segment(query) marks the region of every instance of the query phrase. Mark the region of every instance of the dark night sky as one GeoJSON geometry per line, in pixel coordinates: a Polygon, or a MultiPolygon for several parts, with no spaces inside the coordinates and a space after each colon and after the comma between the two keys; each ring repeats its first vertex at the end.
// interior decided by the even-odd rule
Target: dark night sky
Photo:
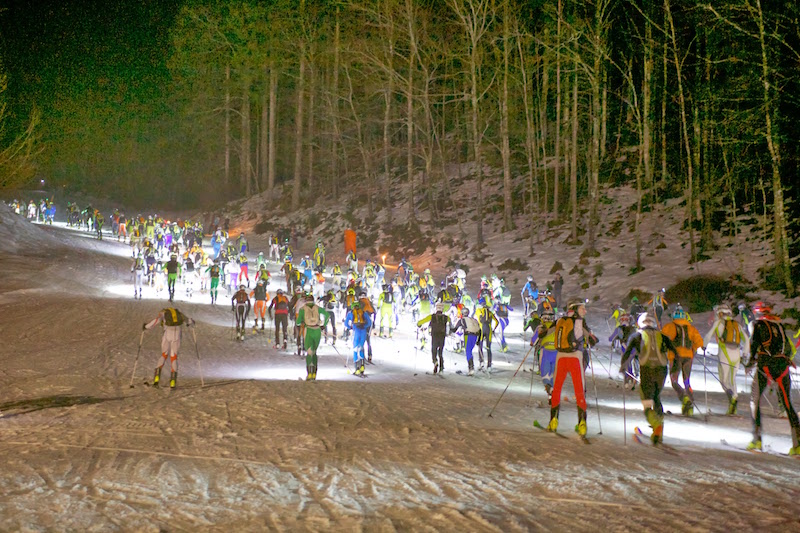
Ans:
{"type": "Polygon", "coordinates": [[[0,15],[0,34],[3,50],[3,61],[9,76],[9,96],[16,111],[26,114],[24,110],[34,102],[44,111],[46,120],[48,110],[58,98],[147,103],[159,99],[169,76],[165,65],[169,46],[167,33],[180,4],[178,0],[105,1],[33,0],[2,0],[0,4],[5,10],[0,15]]]}

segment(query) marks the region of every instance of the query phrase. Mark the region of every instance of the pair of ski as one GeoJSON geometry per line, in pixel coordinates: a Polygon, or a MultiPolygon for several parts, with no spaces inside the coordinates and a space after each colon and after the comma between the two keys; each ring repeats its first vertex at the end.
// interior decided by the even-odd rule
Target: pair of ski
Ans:
{"type": "Polygon", "coordinates": [[[758,450],[750,450],[745,448],[741,448],[730,443],[724,439],[720,439],[721,444],[737,451],[744,451],[756,454],[765,454],[796,459],[800,459],[800,456],[793,456],[786,453],[780,452],[774,449],[769,447],[764,447],[762,443],[762,449],[758,450]]]}
{"type": "Polygon", "coordinates": [[[435,376],[437,376],[442,379],[445,379],[443,372],[431,373],[433,372],[425,372],[426,375],[435,376]]]}
{"type": "Polygon", "coordinates": [[[462,375],[468,377],[475,377],[479,375],[479,373],[484,375],[489,378],[491,378],[492,373],[487,370],[486,368],[482,367],[478,369],[476,369],[478,370],[472,373],[474,374],[465,373],[458,369],[455,373],[459,375],[462,375]]]}
{"type": "Polygon", "coordinates": [[[659,449],[672,454],[678,454],[678,450],[673,447],[662,442],[655,444],[651,443],[651,437],[643,432],[641,428],[635,426],[632,438],[636,443],[641,445],[659,449]]]}
{"type": "MultiPolygon", "coordinates": [[[[534,427],[543,431],[549,434],[552,434],[558,437],[565,439],[571,438],[564,434],[550,431],[548,428],[540,424],[538,420],[534,420],[533,425],[534,427]]],[[[585,435],[581,435],[576,432],[576,436],[585,444],[591,444],[591,442],[585,435]]]]}

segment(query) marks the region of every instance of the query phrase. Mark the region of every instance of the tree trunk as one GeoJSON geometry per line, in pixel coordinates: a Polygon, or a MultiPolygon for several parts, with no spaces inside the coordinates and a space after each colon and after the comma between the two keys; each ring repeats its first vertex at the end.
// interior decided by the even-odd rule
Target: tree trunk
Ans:
{"type": "Polygon", "coordinates": [[[412,4],[412,0],[406,0],[406,7],[408,23],[409,41],[410,48],[409,51],[407,85],[406,91],[407,103],[406,115],[407,135],[407,159],[406,164],[407,168],[408,192],[408,213],[409,221],[415,221],[416,217],[415,206],[413,145],[414,133],[413,100],[413,83],[415,66],[416,48],[416,41],[414,25],[415,17],[415,13],[412,4]]]}
{"type": "MultiPolygon", "coordinates": [[[[259,188],[262,190],[268,190],[268,177],[269,167],[268,163],[269,151],[268,139],[269,135],[269,90],[267,86],[261,93],[261,106],[259,134],[259,158],[258,162],[259,174],[259,188]]],[[[269,80],[269,67],[265,64],[264,69],[265,80],[269,80]]]]}
{"type": "Polygon", "coordinates": [[[655,202],[656,189],[651,161],[651,155],[652,137],[650,112],[653,66],[652,29],[649,21],[646,21],[644,48],[644,73],[642,83],[642,141],[641,145],[642,159],[644,170],[644,181],[651,189],[652,197],[650,202],[655,202]]]}
{"type": "Polygon", "coordinates": [[[600,125],[602,108],[600,87],[603,79],[602,74],[604,67],[602,60],[604,56],[606,12],[608,5],[607,0],[598,0],[596,4],[595,17],[593,66],[592,87],[592,109],[591,113],[592,127],[592,141],[589,159],[590,164],[588,194],[589,198],[589,221],[587,231],[587,251],[591,254],[595,254],[596,235],[599,222],[598,210],[599,190],[600,152],[600,125]]]}
{"type": "Polygon", "coordinates": [[[297,96],[295,126],[295,159],[291,207],[294,212],[299,208],[300,200],[300,193],[302,182],[302,159],[303,137],[303,120],[304,122],[303,108],[305,96],[305,42],[301,40],[299,46],[299,70],[297,84],[297,96]]]}
{"type": "Polygon", "coordinates": [[[781,173],[780,141],[777,132],[777,127],[772,124],[772,117],[771,86],[769,72],[769,64],[765,36],[766,34],[761,0],[756,0],[758,18],[757,19],[761,52],[761,57],[763,97],[763,105],[765,121],[765,134],[772,165],[772,178],[774,222],[773,235],[776,273],[783,278],[785,288],[789,296],[794,296],[794,284],[792,279],[791,264],[788,247],[787,223],[786,218],[781,173]]]}
{"type": "Polygon", "coordinates": [[[509,48],[511,39],[509,17],[510,19],[509,0],[504,0],[503,6],[503,81],[501,103],[501,147],[503,167],[503,196],[504,200],[503,223],[503,231],[509,231],[514,229],[512,214],[512,196],[513,188],[511,176],[509,129],[508,83],[509,73],[509,48]]]}
{"type": "Polygon", "coordinates": [[[250,114],[249,81],[246,80],[243,85],[242,103],[240,112],[241,120],[240,161],[240,179],[241,183],[244,187],[246,196],[251,196],[252,192],[250,176],[250,140],[251,136],[250,129],[250,114]]]}
{"type": "Polygon", "coordinates": [[[392,102],[394,95],[394,48],[395,44],[394,35],[394,21],[392,15],[392,5],[391,1],[386,1],[386,16],[388,20],[388,35],[386,40],[387,48],[386,58],[389,75],[385,83],[384,100],[383,141],[383,146],[382,150],[386,199],[386,219],[388,228],[391,228],[393,224],[393,206],[394,200],[392,190],[393,177],[391,169],[390,154],[390,132],[392,113],[392,102]]]}
{"type": "Polygon", "coordinates": [[[571,240],[573,245],[577,244],[578,240],[577,229],[578,216],[577,195],[577,164],[578,142],[578,61],[575,57],[574,64],[573,87],[571,120],[572,124],[572,132],[570,172],[570,193],[571,215],[571,240]]]}
{"type": "Polygon", "coordinates": [[[559,177],[561,150],[561,100],[561,61],[560,57],[561,39],[562,1],[558,0],[557,32],[556,57],[556,114],[555,137],[555,144],[554,151],[555,155],[554,168],[553,211],[553,219],[558,220],[559,212],[559,177]]]}
{"type": "Polygon", "coordinates": [[[332,127],[333,133],[331,147],[331,170],[332,188],[334,199],[338,201],[339,195],[339,148],[341,144],[341,133],[339,123],[339,81],[340,59],[340,9],[337,3],[334,36],[334,61],[332,77],[331,98],[330,102],[332,127]]]}
{"type": "Polygon", "coordinates": [[[268,194],[268,205],[272,206],[276,173],[276,145],[277,123],[277,99],[278,77],[278,71],[273,62],[270,68],[269,113],[269,129],[268,152],[268,182],[267,186],[268,194]]]}
{"type": "Polygon", "coordinates": [[[521,39],[517,39],[517,49],[519,57],[520,72],[522,80],[522,93],[526,122],[526,140],[525,147],[528,169],[528,177],[530,189],[529,209],[527,214],[529,231],[529,253],[533,255],[533,249],[535,230],[535,222],[538,217],[539,191],[538,172],[536,157],[538,150],[536,135],[535,110],[531,102],[532,98],[530,83],[528,76],[527,64],[525,59],[527,55],[523,51],[521,39]],[[536,195],[534,200],[534,190],[536,195]]]}
{"type": "MultiPolygon", "coordinates": [[[[661,111],[660,133],[661,165],[661,173],[660,178],[662,187],[666,187],[667,175],[668,171],[667,164],[667,143],[666,132],[667,110],[667,87],[668,65],[668,42],[665,36],[663,51],[662,76],[661,111]]],[[[658,194],[657,189],[654,192],[654,199],[658,202],[658,194]]]]}
{"type": "MultiPolygon", "coordinates": [[[[549,65],[548,56],[545,49],[543,56],[543,60],[539,98],[539,113],[540,143],[543,165],[544,183],[544,190],[542,212],[546,216],[549,212],[548,208],[549,196],[549,183],[547,177],[547,142],[548,136],[547,105],[549,93],[549,65]]],[[[549,33],[545,28],[545,39],[549,33]]]]}
{"type": "Polygon", "coordinates": [[[231,138],[230,115],[231,114],[230,105],[231,96],[230,95],[230,64],[226,64],[226,68],[225,72],[226,76],[225,89],[225,109],[224,140],[225,144],[224,161],[224,176],[226,189],[230,186],[230,168],[231,138]]]}
{"type": "Polygon", "coordinates": [[[308,108],[306,114],[308,118],[308,130],[306,135],[307,141],[307,182],[309,189],[315,192],[314,163],[315,135],[315,86],[316,80],[314,62],[314,48],[312,44],[310,49],[309,72],[308,108]]]}
{"type": "Polygon", "coordinates": [[[682,129],[683,143],[686,154],[687,176],[687,217],[690,246],[690,263],[696,262],[696,249],[694,237],[694,219],[693,215],[694,199],[693,189],[694,187],[694,167],[692,159],[692,152],[689,137],[685,95],[683,87],[682,72],[682,64],[678,55],[676,34],[669,0],[664,0],[665,13],[668,21],[668,29],[672,47],[672,53],[678,85],[678,94],[682,129]]]}

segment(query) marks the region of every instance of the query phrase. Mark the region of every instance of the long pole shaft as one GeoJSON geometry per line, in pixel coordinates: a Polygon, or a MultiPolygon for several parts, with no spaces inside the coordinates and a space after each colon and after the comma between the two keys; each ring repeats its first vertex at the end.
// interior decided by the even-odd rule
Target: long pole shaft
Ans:
{"type": "Polygon", "coordinates": [[[141,333],[138,347],[132,374],[130,382],[129,387],[134,387],[133,383],[135,378],[135,374],[142,346],[144,333],[145,333],[144,328],[141,333]]]}
{"type": "Polygon", "coordinates": [[[595,376],[591,354],[591,351],[589,354],[590,366],[592,377],[594,392],[596,407],[597,416],[598,418],[599,434],[602,434],[602,428],[600,415],[599,410],[599,402],[598,398],[597,391],[595,376]]]}
{"type": "Polygon", "coordinates": [[[627,446],[627,429],[626,406],[626,394],[627,386],[624,380],[622,385],[623,391],[623,423],[624,441],[624,445],[627,446]]]}
{"type": "Polygon", "coordinates": [[[196,332],[194,328],[192,328],[192,333],[195,346],[197,359],[201,382],[201,388],[204,387],[204,380],[202,368],[201,359],[199,355],[199,350],[197,341],[196,332]]]}
{"type": "Polygon", "coordinates": [[[528,351],[507,385],[503,392],[500,396],[498,400],[493,407],[488,416],[488,417],[492,417],[493,412],[499,404],[502,398],[517,374],[522,367],[531,351],[532,351],[533,347],[531,347],[528,351]]]}

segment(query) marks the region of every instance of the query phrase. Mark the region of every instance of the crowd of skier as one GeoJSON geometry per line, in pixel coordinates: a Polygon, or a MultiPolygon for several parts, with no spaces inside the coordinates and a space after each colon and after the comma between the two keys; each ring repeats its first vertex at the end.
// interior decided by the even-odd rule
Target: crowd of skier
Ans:
{"type": "MultiPolygon", "coordinates": [[[[317,351],[323,341],[335,347],[338,338],[352,345],[353,375],[366,378],[366,366],[372,362],[371,337],[391,338],[400,325],[409,325],[416,339],[416,349],[426,350],[429,335],[434,376],[444,374],[444,346],[466,358],[468,376],[474,376],[476,348],[479,372],[492,373],[493,345],[505,353],[509,348],[505,334],[510,318],[512,292],[498,275],[482,276],[471,294],[465,268],[452,268],[438,284],[428,268],[419,273],[405,257],[394,267],[370,258],[360,260],[352,249],[341,263],[328,264],[324,243],[318,240],[312,254],[296,255],[288,237],[270,236],[267,254],[261,251],[253,259],[244,232],[232,235],[224,227],[214,225],[207,246],[201,222],[169,221],[157,215],[127,217],[115,209],[107,235],[130,246],[134,298],[141,299],[144,286],[174,302],[179,281],[188,300],[198,291],[216,306],[221,284],[231,302],[236,340],[244,341],[249,319],[254,331],[264,330],[269,318],[275,349],[288,349],[290,341],[296,354],[306,358],[307,381],[316,380],[318,369],[317,351]]],[[[609,319],[615,324],[608,342],[620,354],[620,369],[626,389],[638,389],[654,445],[662,443],[665,414],[660,395],[668,377],[681,403],[683,416],[692,417],[696,406],[690,377],[697,355],[707,367],[706,346],[717,345],[718,379],[728,398],[728,416],[738,413],[737,373],[742,364],[753,382],[750,403],[754,435],[748,449],[761,450],[761,398],[767,387],[774,384],[781,407],[790,422],[792,443],[789,455],[800,455],[800,422],[791,401],[791,372],[796,348],[780,318],[763,302],[737,304],[736,312],[724,302],[714,307],[714,321],[704,338],[693,324],[690,314],[679,304],[668,304],[664,288],[643,304],[634,296],[628,306],[616,306],[609,319]]],[[[574,430],[585,440],[587,431],[586,377],[598,339],[586,322],[586,301],[561,302],[563,279],[558,274],[541,289],[530,274],[520,294],[524,334],[531,330],[530,349],[520,365],[533,353],[533,369],[540,374],[550,408],[549,431],[558,431],[562,386],[570,376],[579,418],[574,430]]],[[[172,305],[142,327],[165,326],[161,361],[152,380],[157,385],[166,359],[171,359],[170,387],[176,387],[180,326],[195,323],[172,305]]],[[[104,215],[90,206],[82,210],[70,203],[67,223],[103,237],[104,215]]],[[[40,208],[27,209],[15,202],[15,212],[41,222],[40,208]]]]}

